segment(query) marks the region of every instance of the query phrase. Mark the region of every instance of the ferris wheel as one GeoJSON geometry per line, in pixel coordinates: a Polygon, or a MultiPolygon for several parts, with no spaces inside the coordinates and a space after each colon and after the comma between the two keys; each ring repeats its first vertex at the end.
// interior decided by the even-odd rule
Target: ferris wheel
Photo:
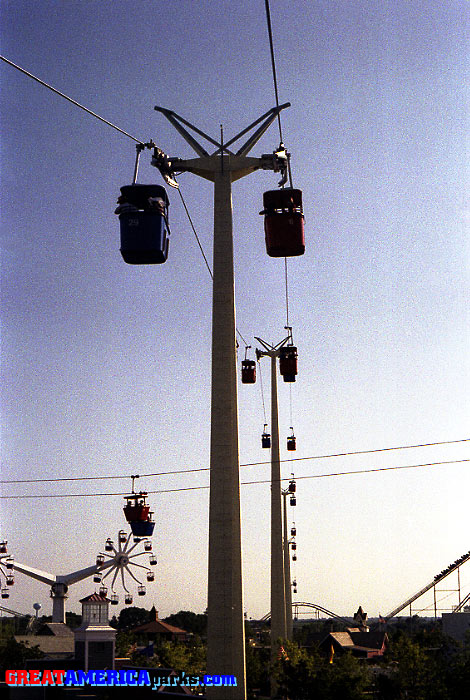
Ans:
{"type": "Polygon", "coordinates": [[[140,557],[148,555],[148,564],[154,567],[157,563],[157,559],[152,550],[152,544],[148,538],[152,536],[155,525],[150,507],[147,503],[147,492],[140,491],[136,493],[134,489],[134,482],[137,476],[132,476],[132,493],[125,496],[126,504],[123,509],[126,519],[130,526],[132,532],[128,535],[124,530],[119,530],[116,547],[111,537],[106,540],[104,552],[99,552],[96,559],[97,569],[93,577],[93,582],[101,584],[99,591],[105,597],[108,593],[108,587],[105,582],[110,576],[110,599],[111,605],[117,605],[119,601],[119,596],[115,588],[116,581],[120,580],[125,591],[124,603],[130,606],[133,602],[133,596],[126,584],[126,576],[132,579],[138,584],[137,589],[138,596],[144,596],[146,592],[146,587],[140,577],[144,575],[147,582],[152,582],[156,579],[153,571],[146,565],[136,560],[140,557]],[[143,542],[143,549],[136,549],[143,542]],[[130,542],[133,535],[133,543],[130,542]]]}
{"type": "Polygon", "coordinates": [[[0,583],[1,599],[8,599],[10,594],[9,589],[14,583],[14,577],[13,573],[14,563],[14,558],[8,555],[7,542],[8,541],[4,540],[0,542],[0,583]]]}
{"type": "Polygon", "coordinates": [[[111,538],[107,539],[103,551],[98,553],[96,560],[96,571],[93,576],[93,581],[100,584],[99,593],[104,596],[108,595],[108,582],[109,584],[111,605],[119,605],[119,596],[116,590],[116,582],[120,582],[125,592],[124,603],[130,606],[133,602],[133,596],[128,587],[129,579],[137,583],[137,596],[144,596],[146,592],[146,586],[143,582],[143,577],[146,582],[153,582],[156,574],[148,567],[157,565],[157,559],[152,550],[152,545],[149,539],[134,538],[134,542],[131,542],[132,533],[128,534],[123,530],[119,530],[116,546],[111,538]],[[144,564],[139,557],[148,557],[148,565],[144,564]],[[137,549],[143,542],[143,549],[137,549]]]}

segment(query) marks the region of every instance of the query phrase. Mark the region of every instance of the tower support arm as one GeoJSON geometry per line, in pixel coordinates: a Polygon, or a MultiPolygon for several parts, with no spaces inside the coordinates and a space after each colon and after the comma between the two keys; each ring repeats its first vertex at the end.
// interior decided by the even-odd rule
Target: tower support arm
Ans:
{"type": "Polygon", "coordinates": [[[21,563],[15,560],[13,565],[13,569],[45,584],[52,585],[57,581],[57,577],[54,575],[21,563]]]}

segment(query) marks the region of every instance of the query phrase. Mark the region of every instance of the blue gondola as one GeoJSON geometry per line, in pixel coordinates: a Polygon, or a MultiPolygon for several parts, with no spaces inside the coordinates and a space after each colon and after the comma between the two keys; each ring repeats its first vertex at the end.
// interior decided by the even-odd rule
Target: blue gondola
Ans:
{"type": "Polygon", "coordinates": [[[168,215],[169,200],[165,188],[159,185],[132,184],[121,187],[121,193],[115,213],[119,215],[121,240],[121,246],[120,251],[125,262],[129,264],[160,264],[166,262],[168,255],[169,242],[168,215]]]}

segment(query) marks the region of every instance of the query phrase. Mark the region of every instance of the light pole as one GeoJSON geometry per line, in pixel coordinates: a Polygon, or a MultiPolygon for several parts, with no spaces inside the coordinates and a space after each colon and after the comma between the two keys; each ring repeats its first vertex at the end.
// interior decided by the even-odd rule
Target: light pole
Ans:
{"type": "MultiPolygon", "coordinates": [[[[288,343],[290,335],[274,346],[258,337],[255,338],[265,350],[255,350],[258,359],[264,356],[271,357],[271,431],[272,435],[271,452],[271,661],[276,662],[279,649],[277,641],[280,638],[287,638],[285,567],[284,563],[282,518],[279,434],[277,382],[277,359],[280,353],[280,349],[288,343]]],[[[271,697],[277,697],[277,686],[272,678],[271,683],[271,697]]]]}
{"type": "Polygon", "coordinates": [[[249,152],[287,103],[266,113],[225,144],[218,142],[173,112],[159,107],[154,108],[163,114],[197,153],[198,157],[190,160],[167,159],[160,152],[153,161],[169,184],[174,184],[174,171],[190,172],[214,182],[214,245],[213,270],[212,362],[210,485],[208,592],[208,635],[207,674],[236,676],[237,687],[206,687],[207,697],[216,700],[246,700],[245,652],[241,553],[240,498],[235,318],[231,182],[260,169],[280,170],[285,174],[287,166],[287,155],[283,149],[260,158],[246,157],[249,152]],[[210,155],[182,125],[187,126],[218,149],[210,155]],[[228,147],[260,123],[260,125],[237,152],[232,152],[228,147]]]}

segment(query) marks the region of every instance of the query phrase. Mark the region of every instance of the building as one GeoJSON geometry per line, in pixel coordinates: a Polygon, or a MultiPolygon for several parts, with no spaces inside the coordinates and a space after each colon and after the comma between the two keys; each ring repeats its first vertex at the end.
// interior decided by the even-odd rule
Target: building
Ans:
{"type": "Polygon", "coordinates": [[[109,599],[97,593],[93,593],[80,601],[82,605],[82,624],[74,631],[75,639],[75,660],[79,668],[87,671],[91,669],[114,669],[116,630],[110,626],[108,621],[109,599]]]}
{"type": "Polygon", "coordinates": [[[164,622],[158,618],[158,611],[155,611],[155,620],[149,622],[138,626],[130,630],[132,633],[136,634],[138,638],[143,638],[148,644],[153,643],[157,644],[162,641],[183,642],[188,641],[192,635],[181,628],[175,627],[164,622]]]}
{"type": "Polygon", "coordinates": [[[385,631],[372,631],[364,632],[356,628],[351,628],[343,632],[330,632],[322,641],[319,645],[320,649],[332,658],[336,654],[340,655],[350,651],[355,657],[369,659],[379,656],[383,656],[388,643],[388,637],[385,631]]]}

